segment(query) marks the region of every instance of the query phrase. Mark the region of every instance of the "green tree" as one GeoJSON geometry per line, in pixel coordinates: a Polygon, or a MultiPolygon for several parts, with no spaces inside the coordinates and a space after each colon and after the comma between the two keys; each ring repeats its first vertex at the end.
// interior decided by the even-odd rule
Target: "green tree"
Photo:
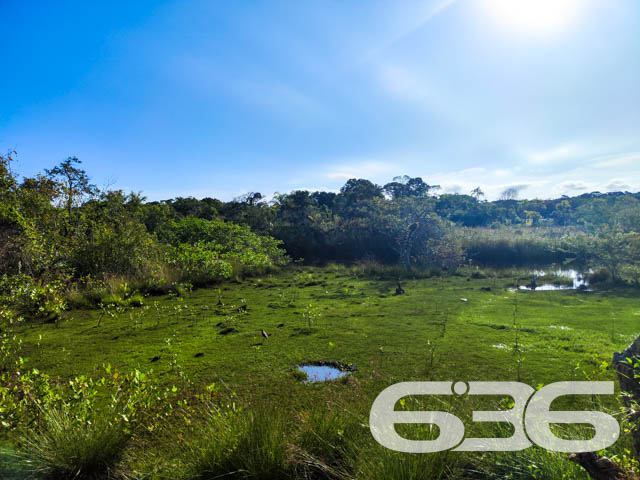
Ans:
{"type": "Polygon", "coordinates": [[[84,198],[95,196],[98,192],[96,186],[90,183],[90,180],[85,170],[80,169],[75,166],[83,163],[76,157],[69,157],[52,169],[46,169],[45,171],[48,177],[60,182],[63,196],[63,200],[69,219],[72,217],[72,211],[74,207],[79,205],[84,198]]]}

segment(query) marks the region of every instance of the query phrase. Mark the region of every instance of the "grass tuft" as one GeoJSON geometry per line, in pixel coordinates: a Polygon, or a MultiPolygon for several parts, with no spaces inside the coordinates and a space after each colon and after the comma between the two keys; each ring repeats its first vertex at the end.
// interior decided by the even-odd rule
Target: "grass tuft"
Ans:
{"type": "Polygon", "coordinates": [[[116,418],[116,413],[110,409],[99,411],[95,410],[76,416],[64,409],[52,408],[43,413],[42,422],[39,427],[23,434],[17,455],[26,470],[49,479],[105,479],[118,478],[117,467],[128,443],[130,437],[125,431],[123,422],[116,418]]]}

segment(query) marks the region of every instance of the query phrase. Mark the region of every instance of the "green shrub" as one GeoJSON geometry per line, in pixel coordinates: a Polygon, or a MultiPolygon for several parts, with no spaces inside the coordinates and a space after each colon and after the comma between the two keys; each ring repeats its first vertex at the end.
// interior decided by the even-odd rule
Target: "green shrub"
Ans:
{"type": "Polygon", "coordinates": [[[127,299],[127,305],[131,307],[139,307],[143,306],[144,302],[144,296],[140,294],[134,294],[127,299]]]}
{"type": "Polygon", "coordinates": [[[69,309],[91,309],[95,308],[97,304],[92,297],[85,292],[75,289],[71,291],[66,293],[65,298],[65,302],[69,309]]]}
{"type": "Polygon", "coordinates": [[[27,275],[20,275],[9,277],[5,275],[0,280],[0,304],[10,305],[21,315],[28,319],[43,319],[49,321],[57,320],[66,306],[64,299],[62,282],[53,281],[49,282],[42,279],[37,280],[27,275]]]}
{"type": "Polygon", "coordinates": [[[102,299],[101,302],[102,304],[112,306],[123,306],[127,303],[126,302],[121,296],[116,293],[106,293],[105,291],[105,294],[102,299]]]}

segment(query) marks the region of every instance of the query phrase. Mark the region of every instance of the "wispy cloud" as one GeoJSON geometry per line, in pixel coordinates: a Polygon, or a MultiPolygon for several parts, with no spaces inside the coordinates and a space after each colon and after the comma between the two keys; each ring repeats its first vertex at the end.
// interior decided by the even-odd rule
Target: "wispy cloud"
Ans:
{"type": "Polygon", "coordinates": [[[621,179],[613,179],[606,185],[606,189],[610,191],[623,191],[631,189],[631,186],[625,181],[621,179]]]}
{"type": "Polygon", "coordinates": [[[564,193],[587,191],[592,187],[590,185],[584,182],[579,180],[575,181],[568,180],[563,182],[558,185],[560,191],[564,193]]]}
{"type": "Polygon", "coordinates": [[[422,28],[438,15],[454,4],[457,0],[440,0],[433,2],[420,2],[418,11],[413,11],[411,17],[407,17],[407,23],[402,26],[397,32],[385,41],[377,46],[366,54],[364,58],[365,62],[369,61],[386,50],[392,47],[422,28]]]}
{"type": "Polygon", "coordinates": [[[396,63],[389,63],[381,62],[376,64],[374,70],[379,86],[383,92],[395,100],[405,103],[409,108],[418,109],[437,117],[439,121],[447,121],[451,123],[460,123],[464,116],[457,108],[453,96],[444,86],[440,85],[425,71],[396,63]]]}
{"type": "Polygon", "coordinates": [[[326,171],[325,177],[331,180],[347,180],[353,178],[365,178],[374,181],[379,181],[390,180],[392,176],[398,175],[399,165],[400,164],[382,160],[368,159],[344,159],[341,163],[335,164],[326,171]]]}
{"type": "Polygon", "coordinates": [[[630,166],[638,166],[640,163],[640,152],[629,152],[631,153],[626,153],[596,157],[593,167],[600,168],[625,167],[630,166]]]}
{"type": "Polygon", "coordinates": [[[528,161],[531,163],[540,165],[541,164],[558,163],[573,159],[581,153],[581,149],[575,145],[569,145],[561,145],[549,150],[534,152],[527,156],[528,161]]]}

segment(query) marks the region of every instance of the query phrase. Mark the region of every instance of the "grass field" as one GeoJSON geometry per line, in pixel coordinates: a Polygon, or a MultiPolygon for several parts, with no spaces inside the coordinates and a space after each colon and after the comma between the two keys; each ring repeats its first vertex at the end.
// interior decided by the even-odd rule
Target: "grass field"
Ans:
{"type": "MultiPolygon", "coordinates": [[[[416,456],[396,455],[374,445],[366,428],[368,410],[376,395],[386,386],[406,380],[489,381],[519,380],[532,386],[565,380],[615,379],[614,372],[601,361],[610,362],[613,352],[623,350],[638,334],[640,311],[637,292],[631,289],[585,292],[572,290],[516,293],[511,288],[523,282],[527,272],[493,272],[483,276],[466,269],[455,275],[403,280],[404,295],[394,295],[396,283],[394,279],[360,275],[360,270],[332,265],[325,268],[292,268],[275,275],[224,284],[217,288],[196,290],[181,297],[146,297],[144,306],[109,315],[93,310],[68,312],[60,324],[23,325],[18,331],[31,366],[63,379],[94,374],[107,362],[121,371],[154,369],[154,380],[169,386],[186,376],[200,389],[214,382],[223,389],[223,396],[249,409],[275,407],[303,445],[305,438],[295,424],[307,415],[347,415],[350,420],[326,419],[319,421],[328,432],[344,432],[350,422],[362,428],[354,434],[348,461],[341,460],[339,467],[348,478],[586,478],[583,472],[559,455],[548,454],[534,447],[521,454],[445,454],[416,456]],[[302,381],[296,365],[316,361],[334,361],[355,367],[354,373],[334,382],[309,384],[302,381]]],[[[171,457],[171,434],[165,432],[154,448],[138,447],[159,457],[171,457]]],[[[171,466],[154,466],[154,476],[170,479],[171,466]]],[[[135,472],[149,467],[149,459],[131,461],[135,472]]],[[[462,419],[469,414],[469,406],[450,405],[462,419]]],[[[263,472],[250,478],[280,478],[263,472]]],[[[614,409],[618,402],[610,398],[605,405],[614,409]]],[[[622,452],[625,440],[621,440],[615,453],[622,452]]]]}

